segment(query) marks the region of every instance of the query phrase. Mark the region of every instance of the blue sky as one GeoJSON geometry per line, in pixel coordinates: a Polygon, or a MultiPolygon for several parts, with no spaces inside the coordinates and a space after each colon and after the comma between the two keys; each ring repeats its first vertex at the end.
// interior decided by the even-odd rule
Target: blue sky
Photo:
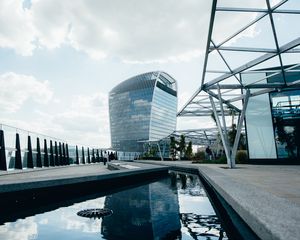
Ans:
{"type": "MultiPolygon", "coordinates": [[[[108,107],[108,93],[115,85],[128,78],[147,71],[162,70],[168,73],[178,81],[179,101],[179,109],[200,86],[210,11],[211,1],[187,0],[148,0],[114,0],[110,1],[96,0],[25,0],[1,0],[0,7],[0,123],[2,123],[61,138],[73,143],[105,147],[110,147],[108,107]]],[[[209,124],[200,119],[178,119],[178,128],[194,128],[209,124]]],[[[231,28],[237,27],[243,19],[256,16],[252,14],[251,16],[239,16],[229,24],[231,28]]],[[[246,41],[260,34],[259,29],[254,29],[245,35],[246,41]]],[[[266,1],[255,0],[247,2],[250,7],[266,1]]],[[[223,36],[223,30],[218,35],[223,36]]]]}

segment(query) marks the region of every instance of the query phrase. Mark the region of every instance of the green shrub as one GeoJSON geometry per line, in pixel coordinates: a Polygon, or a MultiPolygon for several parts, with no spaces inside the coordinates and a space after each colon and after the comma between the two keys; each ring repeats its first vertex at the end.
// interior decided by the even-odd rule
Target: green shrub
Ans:
{"type": "Polygon", "coordinates": [[[222,155],[221,157],[216,160],[216,163],[225,164],[227,163],[227,160],[226,155],[222,155]]]}
{"type": "Polygon", "coordinates": [[[200,152],[198,156],[198,158],[194,157],[194,159],[192,163],[200,163],[217,164],[226,164],[227,162],[226,156],[224,155],[223,155],[217,159],[211,159],[213,160],[205,159],[205,154],[204,152],[200,152]]]}
{"type": "Polygon", "coordinates": [[[199,160],[205,160],[205,152],[203,151],[199,151],[201,152],[196,152],[194,156],[195,161],[196,159],[199,160]]]}
{"type": "Polygon", "coordinates": [[[247,151],[245,150],[238,150],[236,156],[236,163],[239,164],[244,164],[248,163],[248,158],[247,151]]]}

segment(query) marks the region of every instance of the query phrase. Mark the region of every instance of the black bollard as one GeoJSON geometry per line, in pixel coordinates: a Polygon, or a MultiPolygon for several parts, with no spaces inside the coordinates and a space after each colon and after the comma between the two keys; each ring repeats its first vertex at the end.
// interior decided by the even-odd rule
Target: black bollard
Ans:
{"type": "Polygon", "coordinates": [[[45,167],[49,167],[49,161],[48,152],[47,145],[47,141],[48,140],[44,139],[44,165],[45,167]]]}
{"type": "Polygon", "coordinates": [[[79,164],[79,159],[78,150],[78,146],[76,144],[76,164],[79,164]]]}
{"type": "Polygon", "coordinates": [[[67,165],[66,157],[67,159],[66,154],[66,147],[64,142],[62,145],[63,151],[63,155],[62,160],[63,158],[62,165],[67,165]]]}
{"type": "Polygon", "coordinates": [[[93,148],[92,151],[92,163],[95,163],[95,153],[93,148]]]}
{"type": "Polygon", "coordinates": [[[20,138],[18,133],[16,133],[16,145],[15,160],[15,169],[22,169],[22,164],[21,151],[20,142],[20,138]]]}
{"type": "Polygon", "coordinates": [[[55,140],[54,149],[54,160],[55,166],[58,166],[59,165],[58,152],[58,146],[56,141],[55,140]]]}
{"type": "Polygon", "coordinates": [[[102,162],[104,162],[103,153],[102,148],[100,151],[100,157],[102,162]]]}
{"type": "Polygon", "coordinates": [[[55,166],[54,152],[53,147],[53,143],[51,139],[50,142],[50,166],[55,166]]]}
{"type": "Polygon", "coordinates": [[[66,144],[66,161],[67,165],[70,165],[69,153],[68,144],[66,144]]]}
{"type": "Polygon", "coordinates": [[[3,130],[2,130],[0,130],[0,170],[5,170],[6,172],[7,168],[6,160],[5,149],[4,132],[3,130]]]}
{"type": "Polygon", "coordinates": [[[60,166],[63,165],[63,161],[62,150],[62,145],[60,141],[58,146],[59,148],[59,155],[58,160],[59,158],[58,162],[59,167],[60,166]]]}
{"type": "Polygon", "coordinates": [[[97,149],[96,154],[96,162],[100,162],[99,149],[97,149]]]}
{"type": "Polygon", "coordinates": [[[43,163],[42,165],[41,153],[40,144],[40,140],[38,136],[37,139],[37,156],[36,163],[37,167],[42,167],[43,163]]]}
{"type": "Polygon", "coordinates": [[[85,158],[84,147],[82,145],[82,163],[85,164],[85,158]]]}
{"type": "Polygon", "coordinates": [[[89,164],[91,163],[90,154],[89,148],[87,149],[88,159],[87,160],[89,164]]]}
{"type": "Polygon", "coordinates": [[[34,168],[33,161],[33,155],[32,151],[31,138],[32,137],[28,136],[28,152],[24,154],[27,154],[27,168],[34,168]]]}

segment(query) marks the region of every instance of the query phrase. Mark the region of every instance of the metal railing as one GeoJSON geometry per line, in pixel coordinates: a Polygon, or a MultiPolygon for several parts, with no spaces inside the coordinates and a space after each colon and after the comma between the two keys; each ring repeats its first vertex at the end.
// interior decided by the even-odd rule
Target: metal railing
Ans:
{"type": "Polygon", "coordinates": [[[284,101],[278,102],[276,106],[274,107],[273,108],[273,115],[274,117],[291,118],[295,118],[300,117],[300,100],[294,100],[290,101],[284,101]]]}
{"type": "Polygon", "coordinates": [[[54,167],[55,166],[65,166],[75,164],[84,164],[97,163],[103,161],[106,156],[101,148],[92,148],[84,146],[70,145],[64,140],[33,132],[10,126],[4,124],[0,124],[0,170],[26,169],[54,167]]]}

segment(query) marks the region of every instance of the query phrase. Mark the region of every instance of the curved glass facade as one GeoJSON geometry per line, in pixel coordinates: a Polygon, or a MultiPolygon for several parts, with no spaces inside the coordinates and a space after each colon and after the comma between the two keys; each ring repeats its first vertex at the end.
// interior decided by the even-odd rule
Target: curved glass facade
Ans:
{"type": "Polygon", "coordinates": [[[177,85],[175,80],[167,74],[163,72],[150,72],[133,77],[121,83],[111,90],[109,94],[109,106],[110,120],[111,140],[112,148],[118,151],[131,152],[143,152],[143,145],[145,141],[153,141],[158,140],[167,136],[175,130],[176,126],[177,100],[177,85]]]}

